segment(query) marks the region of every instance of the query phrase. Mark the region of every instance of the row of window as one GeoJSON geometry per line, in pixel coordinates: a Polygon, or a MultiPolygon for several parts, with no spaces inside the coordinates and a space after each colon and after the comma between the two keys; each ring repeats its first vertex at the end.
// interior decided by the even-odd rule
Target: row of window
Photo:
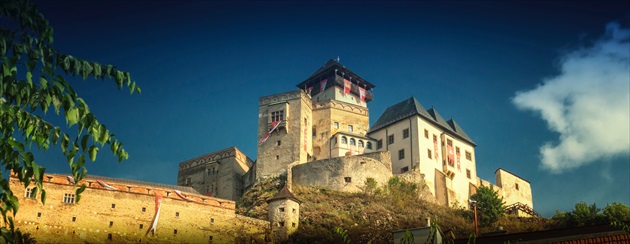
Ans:
{"type": "MultiPolygon", "coordinates": [[[[358,140],[358,144],[357,144],[357,140],[353,139],[355,138],[350,138],[349,143],[350,145],[354,146],[354,145],[358,145],[358,147],[364,147],[364,146],[369,149],[372,149],[372,145],[371,142],[366,142],[365,145],[363,141],[364,140],[358,140]]],[[[348,144],[348,139],[344,136],[342,136],[341,139],[341,144],[348,144]]]]}
{"type": "MultiPolygon", "coordinates": [[[[37,218],[41,218],[42,217],[42,213],[40,212],[37,213],[37,218]]],[[[72,222],[76,222],[77,221],[77,217],[75,216],[72,217],[72,222]]],[[[114,223],[115,222],[111,221],[109,223],[109,227],[112,227],[114,223]]],[[[210,224],[213,224],[214,222],[214,218],[210,218],[210,224]]],[[[178,217],[179,217],[179,212],[176,212],[175,216],[178,217]]],[[[143,207],[142,210],[142,212],[145,212],[146,208],[143,207]]],[[[144,228],[143,227],[143,224],[140,224],[140,229],[144,228]]],[[[296,209],[293,209],[293,213],[297,212],[296,211],[296,209]]]]}
{"type": "MultiPolygon", "coordinates": [[[[333,128],[338,129],[339,127],[339,122],[333,122],[333,128]]],[[[349,132],[353,132],[353,125],[348,125],[347,129],[348,129],[347,131],[349,132]]]]}
{"type": "MultiPolygon", "coordinates": [[[[279,210],[277,211],[281,212],[285,212],[285,208],[283,207],[277,209],[279,210]]],[[[297,211],[294,207],[292,210],[292,213],[296,213],[297,211]]]]}

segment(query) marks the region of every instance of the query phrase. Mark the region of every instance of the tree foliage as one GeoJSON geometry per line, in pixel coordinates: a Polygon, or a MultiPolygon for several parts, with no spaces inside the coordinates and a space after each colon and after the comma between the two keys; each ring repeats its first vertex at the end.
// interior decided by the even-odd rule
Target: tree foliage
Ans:
{"type": "Polygon", "coordinates": [[[614,202],[603,209],[603,211],[594,203],[590,205],[584,202],[575,203],[574,209],[568,212],[565,212],[557,210],[553,218],[558,224],[566,226],[579,226],[604,224],[621,221],[630,221],[630,208],[622,203],[614,202]]]}
{"type": "MultiPolygon", "coordinates": [[[[0,162],[5,172],[9,172],[14,175],[27,187],[31,184],[36,185],[35,194],[40,194],[42,203],[46,202],[46,191],[41,187],[45,168],[37,163],[31,150],[33,144],[42,150],[47,150],[53,145],[58,145],[66,159],[76,183],[80,181],[87,173],[84,163],[88,160],[95,161],[100,148],[107,146],[120,162],[129,156],[121,143],[90,111],[88,106],[67,81],[65,77],[88,79],[88,78],[113,80],[118,89],[127,88],[133,93],[141,91],[128,72],[121,71],[112,65],[107,65],[74,57],[53,48],[53,29],[46,18],[38,11],[36,7],[25,0],[0,0],[0,96],[0,162]],[[45,118],[51,108],[57,116],[64,116],[67,126],[59,126],[48,122],[45,118]]],[[[18,197],[11,191],[8,176],[0,174],[0,209],[5,225],[0,230],[2,237],[9,241],[20,241],[23,235],[14,230],[13,218],[19,208],[18,197]]],[[[75,190],[79,195],[86,187],[82,186],[75,190]]]]}
{"type": "Polygon", "coordinates": [[[498,220],[505,212],[505,208],[503,200],[495,191],[490,188],[485,186],[482,186],[478,188],[476,193],[470,197],[470,199],[476,201],[479,223],[483,226],[489,226],[498,220]]]}

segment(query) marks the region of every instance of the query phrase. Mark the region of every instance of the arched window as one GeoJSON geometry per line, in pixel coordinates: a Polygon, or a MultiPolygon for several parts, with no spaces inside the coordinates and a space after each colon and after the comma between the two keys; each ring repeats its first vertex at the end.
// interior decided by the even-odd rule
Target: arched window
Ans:
{"type": "Polygon", "coordinates": [[[367,142],[366,144],[366,148],[368,149],[372,149],[372,143],[371,142],[367,142]]]}
{"type": "Polygon", "coordinates": [[[351,138],[350,141],[350,145],[356,145],[356,142],[354,138],[351,138]]]}
{"type": "Polygon", "coordinates": [[[358,143],[358,147],[364,147],[364,144],[362,140],[359,140],[358,143]]]}
{"type": "Polygon", "coordinates": [[[343,144],[347,144],[347,138],[344,136],[342,136],[341,139],[341,143],[343,144]]]}

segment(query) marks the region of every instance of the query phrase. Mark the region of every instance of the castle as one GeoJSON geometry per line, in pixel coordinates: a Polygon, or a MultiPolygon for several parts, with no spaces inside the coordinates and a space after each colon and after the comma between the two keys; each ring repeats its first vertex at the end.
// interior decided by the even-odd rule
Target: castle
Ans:
{"type": "Polygon", "coordinates": [[[330,60],[298,85],[296,90],[262,97],[259,100],[258,125],[258,154],[255,162],[233,147],[179,163],[178,185],[188,186],[212,196],[234,200],[238,200],[243,191],[259,180],[287,173],[291,183],[318,186],[345,191],[359,191],[367,178],[375,178],[381,185],[394,175],[406,176],[418,174],[438,203],[468,208],[468,198],[483,184],[499,192],[508,205],[517,204],[533,209],[530,182],[504,169],[496,169],[496,185],[477,177],[475,150],[476,144],[454,119],[445,120],[435,108],[425,109],[413,96],[388,107],[370,128],[368,103],[375,97],[372,91],[375,86],[335,60],[330,60]]]}
{"type": "Polygon", "coordinates": [[[13,175],[9,182],[16,196],[20,196],[21,207],[15,218],[15,226],[39,239],[48,242],[212,242],[223,243],[246,242],[256,243],[282,240],[299,228],[300,202],[290,191],[290,185],[309,185],[350,192],[360,191],[369,177],[384,185],[394,174],[411,181],[422,182],[436,201],[441,204],[468,208],[467,201],[479,186],[486,185],[500,193],[507,205],[516,207],[512,210],[519,215],[530,215],[534,212],[530,185],[528,181],[503,169],[496,170],[496,185],[477,177],[474,142],[454,120],[444,120],[434,108],[426,110],[413,96],[389,107],[370,128],[368,104],[373,98],[372,88],[376,87],[336,61],[330,60],[312,75],[298,84],[296,90],[263,97],[259,99],[258,128],[258,154],[255,162],[234,146],[179,163],[177,186],[95,176],[89,176],[77,183],[87,185],[79,202],[73,177],[67,175],[45,174],[43,184],[48,199],[44,206],[32,187],[25,187],[13,175]],[[261,220],[235,214],[235,203],[250,186],[263,179],[287,174],[287,185],[268,200],[268,220],[261,220]]]}

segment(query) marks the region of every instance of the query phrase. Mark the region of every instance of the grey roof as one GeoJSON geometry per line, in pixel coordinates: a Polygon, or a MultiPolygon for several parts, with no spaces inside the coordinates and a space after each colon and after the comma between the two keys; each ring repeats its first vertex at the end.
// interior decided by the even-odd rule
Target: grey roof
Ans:
{"type": "Polygon", "coordinates": [[[410,98],[388,107],[370,129],[369,133],[377,131],[385,127],[412,116],[418,115],[442,128],[446,131],[450,132],[455,136],[470,143],[474,146],[477,146],[472,140],[456,122],[452,119],[447,121],[443,119],[441,115],[433,108],[427,110],[413,97],[410,98]]]}
{"type": "Polygon", "coordinates": [[[273,197],[267,200],[268,203],[274,201],[279,200],[290,199],[298,203],[298,204],[302,202],[300,201],[291,193],[286,184],[285,184],[283,188],[273,197]]]}

